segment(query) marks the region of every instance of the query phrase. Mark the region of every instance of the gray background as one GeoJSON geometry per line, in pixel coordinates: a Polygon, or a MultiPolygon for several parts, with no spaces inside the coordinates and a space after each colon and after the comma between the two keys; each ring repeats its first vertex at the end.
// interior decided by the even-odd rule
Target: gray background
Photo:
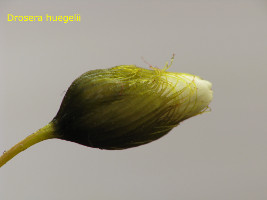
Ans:
{"type": "Polygon", "coordinates": [[[170,60],[172,53],[176,54],[174,64],[169,71],[186,72],[199,75],[213,83],[214,99],[211,105],[212,112],[195,117],[184,122],[160,140],[140,147],[122,151],[107,151],[89,148],[74,143],[57,140],[50,140],[37,144],[19,155],[0,169],[0,200],[48,200],[60,199],[64,200],[85,199],[134,200],[138,199],[169,200],[267,200],[267,127],[266,123],[267,99],[267,68],[267,2],[263,0],[232,0],[128,1],[29,1],[0,0],[0,96],[0,151],[7,149],[28,135],[47,124],[55,115],[67,88],[76,77],[91,69],[106,68],[123,64],[133,64],[148,67],[142,60],[141,55],[154,66],[163,67],[170,60]],[[8,13],[16,15],[72,15],[76,13],[81,15],[81,22],[64,24],[60,22],[49,23],[43,22],[7,22],[6,17],[8,13]]]}

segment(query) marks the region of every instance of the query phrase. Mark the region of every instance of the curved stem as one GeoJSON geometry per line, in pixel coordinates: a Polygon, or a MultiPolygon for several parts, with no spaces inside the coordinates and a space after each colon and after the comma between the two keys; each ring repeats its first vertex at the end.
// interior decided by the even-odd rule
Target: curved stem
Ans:
{"type": "Polygon", "coordinates": [[[47,139],[55,138],[55,133],[54,135],[55,130],[54,127],[53,122],[50,122],[49,124],[40,129],[34,133],[30,135],[20,142],[7,151],[6,150],[0,158],[0,168],[11,159],[18,154],[33,145],[47,139]]]}

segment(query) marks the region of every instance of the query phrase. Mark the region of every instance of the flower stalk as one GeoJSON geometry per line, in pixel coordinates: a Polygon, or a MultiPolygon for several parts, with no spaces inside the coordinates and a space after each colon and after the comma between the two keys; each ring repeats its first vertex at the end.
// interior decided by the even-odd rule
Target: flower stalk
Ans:
{"type": "Polygon", "coordinates": [[[0,158],[0,167],[1,167],[15,156],[21,152],[25,150],[31,146],[44,140],[48,139],[55,138],[54,134],[52,133],[54,132],[53,123],[49,123],[49,124],[30,135],[7,151],[6,150],[0,158]]]}

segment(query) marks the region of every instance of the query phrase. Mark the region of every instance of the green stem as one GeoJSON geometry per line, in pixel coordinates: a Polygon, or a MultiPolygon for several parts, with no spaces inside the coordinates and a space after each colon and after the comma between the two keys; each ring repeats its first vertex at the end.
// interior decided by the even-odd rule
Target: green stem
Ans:
{"type": "Polygon", "coordinates": [[[34,133],[30,135],[20,142],[7,151],[3,153],[3,154],[0,158],[0,168],[11,159],[18,154],[33,145],[47,139],[55,138],[55,136],[54,131],[55,133],[53,122],[50,122],[49,124],[40,129],[34,133]]]}

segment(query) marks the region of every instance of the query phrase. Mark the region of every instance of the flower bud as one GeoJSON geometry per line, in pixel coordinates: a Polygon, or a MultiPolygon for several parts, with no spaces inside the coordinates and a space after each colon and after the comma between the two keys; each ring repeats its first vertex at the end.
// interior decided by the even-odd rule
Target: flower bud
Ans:
{"type": "Polygon", "coordinates": [[[204,112],[212,99],[211,83],[193,75],[182,73],[173,73],[158,69],[153,68],[152,70],[140,68],[134,65],[122,65],[108,69],[94,70],[85,73],[75,80],[69,88],[63,100],[60,108],[56,116],[53,121],[58,138],[74,142],[91,147],[106,149],[124,149],[139,146],[153,141],[165,135],[182,121],[186,119],[204,112]]]}

